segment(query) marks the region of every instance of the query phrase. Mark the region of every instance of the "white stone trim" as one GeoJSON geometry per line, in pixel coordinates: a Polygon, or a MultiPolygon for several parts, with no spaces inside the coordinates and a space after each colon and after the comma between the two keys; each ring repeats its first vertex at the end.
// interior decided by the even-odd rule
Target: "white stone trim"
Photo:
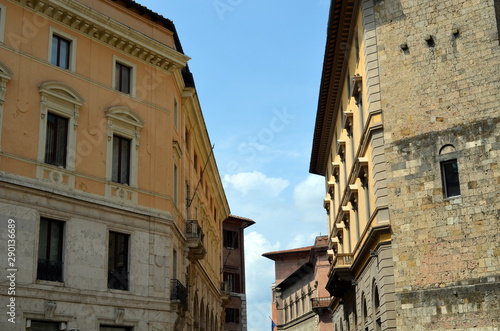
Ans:
{"type": "MultiPolygon", "coordinates": [[[[53,35],[56,35],[68,40],[71,41],[69,65],[69,69],[64,69],[72,72],[76,72],[76,65],[77,43],[77,39],[75,36],[71,35],[51,26],[49,30],[49,35],[48,58],[48,63],[52,63],[52,49],[53,35]]],[[[60,68],[63,69],[65,68],[60,68]]]]}

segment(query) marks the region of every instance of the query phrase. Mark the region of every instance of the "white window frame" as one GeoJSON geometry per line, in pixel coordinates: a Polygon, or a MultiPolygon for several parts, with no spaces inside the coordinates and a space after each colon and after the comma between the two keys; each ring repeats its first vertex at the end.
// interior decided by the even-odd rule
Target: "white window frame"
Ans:
{"type": "Polygon", "coordinates": [[[52,50],[53,36],[56,35],[68,40],[71,41],[69,61],[70,61],[68,69],[63,68],[56,65],[53,65],[64,70],[68,70],[71,72],[75,72],[76,68],[76,56],[77,42],[77,38],[69,34],[55,28],[51,26],[49,30],[49,37],[48,58],[48,62],[52,64],[52,50]]]}
{"type": "Polygon", "coordinates": [[[134,97],[136,96],[136,79],[137,67],[134,63],[124,59],[115,55],[113,55],[112,78],[112,88],[117,92],[134,97]],[[126,66],[127,66],[131,68],[130,80],[130,94],[124,93],[117,89],[116,80],[116,64],[119,63],[126,66]]]}
{"type": "Polygon", "coordinates": [[[6,12],[6,7],[4,4],[0,4],[0,42],[3,43],[4,41],[5,28],[6,12]]]}
{"type": "MultiPolygon", "coordinates": [[[[79,93],[67,84],[60,82],[51,81],[39,85],[39,92],[41,96],[40,115],[38,147],[38,153],[37,162],[45,167],[55,167],[45,163],[45,150],[47,123],[47,118],[49,112],[68,119],[68,136],[66,162],[66,170],[71,171],[75,171],[76,152],[76,129],[78,124],[79,110],[85,101],[79,93]]],[[[37,175],[43,177],[42,172],[37,175]]]]}
{"type": "MultiPolygon", "coordinates": [[[[106,181],[114,186],[128,186],[132,188],[137,188],[138,184],[138,152],[140,137],[140,131],[144,125],[144,122],[140,116],[129,108],[124,106],[118,106],[107,109],[105,113],[108,121],[107,130],[106,169],[106,181]],[[113,150],[113,135],[117,135],[131,140],[129,185],[117,183],[112,181],[112,172],[113,166],[112,162],[113,150]]],[[[111,190],[107,193],[111,194],[111,190]]]]}
{"type": "Polygon", "coordinates": [[[14,74],[10,68],[2,62],[0,60],[0,151],[2,150],[1,141],[1,132],[3,119],[3,115],[4,111],[3,111],[7,87],[7,83],[9,82],[11,78],[14,74]]]}

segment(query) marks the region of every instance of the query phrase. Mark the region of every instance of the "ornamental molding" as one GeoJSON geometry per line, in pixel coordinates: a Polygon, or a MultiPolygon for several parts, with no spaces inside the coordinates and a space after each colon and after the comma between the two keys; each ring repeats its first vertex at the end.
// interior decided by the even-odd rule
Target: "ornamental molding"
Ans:
{"type": "Polygon", "coordinates": [[[91,39],[98,40],[139,60],[162,69],[171,73],[179,70],[185,67],[187,62],[190,58],[174,49],[130,28],[124,24],[117,21],[75,1],[71,0],[14,0],[22,5],[40,14],[56,21],[64,25],[70,29],[78,31],[86,35],[91,39]]]}

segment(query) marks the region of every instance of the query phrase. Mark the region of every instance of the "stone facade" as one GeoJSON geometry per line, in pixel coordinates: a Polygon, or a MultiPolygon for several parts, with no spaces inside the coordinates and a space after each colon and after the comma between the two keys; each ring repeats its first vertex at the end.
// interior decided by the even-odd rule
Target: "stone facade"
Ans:
{"type": "Polygon", "coordinates": [[[499,153],[500,64],[499,25],[500,1],[481,1],[346,0],[332,2],[310,171],[325,176],[327,195],[325,199],[331,238],[332,269],[328,287],[333,296],[332,305],[334,322],[339,329],[385,330],[395,328],[402,330],[493,330],[499,326],[500,259],[499,240],[500,173],[498,169],[499,153]],[[367,274],[380,285],[381,278],[387,292],[370,290],[367,274]],[[386,262],[384,269],[374,269],[374,256],[386,262]],[[375,248],[385,247],[383,253],[375,248]]]}
{"type": "Polygon", "coordinates": [[[10,243],[16,258],[3,253],[0,258],[0,300],[3,307],[16,302],[0,320],[0,330],[113,330],[117,331],[168,330],[223,330],[225,295],[222,290],[222,223],[229,215],[229,208],[219,175],[191,73],[187,67],[188,58],[183,52],[175,27],[171,21],[130,0],[32,1],[0,1],[0,213],[1,243],[10,243]]]}

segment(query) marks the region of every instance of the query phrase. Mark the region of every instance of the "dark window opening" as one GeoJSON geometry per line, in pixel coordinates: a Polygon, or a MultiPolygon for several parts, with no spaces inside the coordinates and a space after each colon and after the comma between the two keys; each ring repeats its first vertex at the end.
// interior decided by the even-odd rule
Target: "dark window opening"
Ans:
{"type": "Polygon", "coordinates": [[[444,195],[446,198],[460,195],[460,188],[458,166],[456,158],[455,160],[451,160],[442,162],[441,165],[443,184],[444,195]]]}
{"type": "Polygon", "coordinates": [[[62,117],[48,112],[47,121],[45,153],[45,163],[50,164],[55,166],[66,167],[66,166],[68,135],[68,119],[62,117]]]}
{"type": "Polygon", "coordinates": [[[124,184],[129,184],[130,176],[130,152],[131,140],[129,139],[118,136],[113,136],[113,145],[112,168],[112,181],[117,183],[124,184]]]}
{"type": "Polygon", "coordinates": [[[52,40],[52,47],[51,64],[55,65],[64,69],[69,69],[70,65],[70,56],[71,40],[66,39],[57,35],[53,35],[52,40]]]}
{"type": "Polygon", "coordinates": [[[110,289],[127,290],[129,289],[128,264],[128,250],[129,235],[115,232],[109,232],[109,245],[108,268],[108,286],[110,289]]]}
{"type": "Polygon", "coordinates": [[[224,236],[223,241],[224,239],[224,247],[229,248],[237,248],[239,247],[238,232],[234,231],[226,230],[225,229],[223,234],[224,236]]]}
{"type": "Polygon", "coordinates": [[[36,321],[32,320],[31,323],[31,327],[27,330],[34,331],[59,331],[60,329],[59,330],[60,323],[58,322],[40,321],[36,321]]]}
{"type": "Polygon", "coordinates": [[[40,221],[38,258],[37,275],[37,279],[58,282],[62,282],[63,252],[63,234],[64,222],[49,219],[45,218],[41,218],[40,221]]]}
{"type": "Polygon", "coordinates": [[[231,308],[227,308],[225,311],[225,313],[226,323],[239,323],[239,309],[231,308]]]}
{"type": "Polygon", "coordinates": [[[241,290],[240,283],[240,275],[236,273],[231,273],[225,272],[223,276],[224,277],[224,281],[228,288],[226,289],[232,292],[240,293],[240,288],[241,290]]]}
{"type": "Polygon", "coordinates": [[[128,94],[130,94],[131,88],[131,86],[132,68],[128,66],[118,62],[116,62],[115,73],[115,89],[121,92],[128,94]]]}

